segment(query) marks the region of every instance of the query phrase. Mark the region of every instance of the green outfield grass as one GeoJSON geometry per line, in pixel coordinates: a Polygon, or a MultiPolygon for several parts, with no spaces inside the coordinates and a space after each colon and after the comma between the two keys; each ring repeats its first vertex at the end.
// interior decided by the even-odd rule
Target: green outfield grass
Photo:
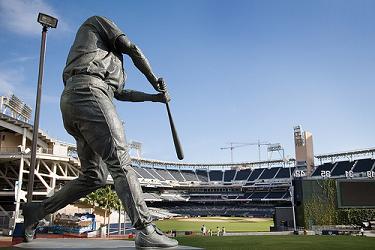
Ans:
{"type": "Polygon", "coordinates": [[[283,236],[227,236],[223,237],[211,236],[201,236],[199,232],[202,224],[206,225],[207,229],[211,228],[215,232],[217,226],[221,227],[225,227],[227,232],[252,232],[259,231],[268,232],[273,223],[272,219],[242,218],[244,217],[202,217],[198,218],[178,218],[167,220],[157,221],[156,223],[164,232],[173,230],[182,231],[192,231],[196,234],[192,236],[183,236],[177,237],[181,245],[185,245],[215,250],[226,249],[243,249],[266,250],[308,250],[317,249],[321,250],[332,249],[342,250],[351,249],[355,250],[370,249],[375,249],[375,238],[355,236],[300,236],[291,235],[283,236]]]}
{"type": "Polygon", "coordinates": [[[375,249],[375,238],[370,237],[350,236],[291,236],[230,236],[220,237],[214,236],[210,237],[196,236],[189,236],[177,237],[177,239],[181,245],[185,245],[204,248],[210,250],[238,249],[265,250],[328,250],[345,250],[349,249],[358,250],[371,250],[375,249]]]}
{"type": "Polygon", "coordinates": [[[211,229],[215,232],[217,227],[225,227],[227,232],[252,232],[259,231],[268,232],[273,224],[272,219],[264,218],[260,219],[256,218],[232,217],[200,217],[198,218],[179,218],[163,220],[155,222],[159,228],[165,232],[173,230],[180,231],[188,231],[199,232],[203,224],[205,225],[207,229],[211,229]]]}

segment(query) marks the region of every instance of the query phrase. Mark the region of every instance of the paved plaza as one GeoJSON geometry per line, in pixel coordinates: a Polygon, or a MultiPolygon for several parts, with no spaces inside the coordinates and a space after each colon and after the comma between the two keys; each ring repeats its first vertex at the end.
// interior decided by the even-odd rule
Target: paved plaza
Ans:
{"type": "MultiPolygon", "coordinates": [[[[68,249],[72,250],[73,249],[106,249],[127,250],[131,250],[136,249],[135,246],[134,241],[124,240],[112,240],[90,239],[68,239],[37,239],[32,242],[28,243],[21,243],[14,246],[15,248],[28,249],[41,249],[45,250],[50,249],[57,250],[68,249]]],[[[191,247],[187,246],[180,246],[172,249],[187,250],[198,250],[202,248],[191,247]]]]}

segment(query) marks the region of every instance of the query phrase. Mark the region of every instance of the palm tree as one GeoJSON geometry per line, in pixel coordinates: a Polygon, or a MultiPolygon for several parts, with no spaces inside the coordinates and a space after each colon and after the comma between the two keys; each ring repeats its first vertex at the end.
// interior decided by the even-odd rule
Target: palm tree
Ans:
{"type": "Polygon", "coordinates": [[[95,207],[96,206],[100,207],[100,208],[104,209],[104,222],[105,224],[107,219],[107,233],[109,236],[110,217],[111,209],[115,209],[117,210],[121,208],[121,203],[117,195],[112,189],[110,185],[106,185],[105,187],[98,189],[94,192],[91,193],[85,197],[86,202],[87,202],[95,207]]]}

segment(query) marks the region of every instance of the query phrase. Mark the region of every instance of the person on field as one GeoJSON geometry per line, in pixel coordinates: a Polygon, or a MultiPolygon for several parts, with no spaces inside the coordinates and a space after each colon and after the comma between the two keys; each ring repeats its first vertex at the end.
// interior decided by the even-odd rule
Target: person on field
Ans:
{"type": "Polygon", "coordinates": [[[221,232],[221,236],[224,236],[226,234],[226,230],[225,227],[222,227],[221,232]]]}
{"type": "Polygon", "coordinates": [[[207,229],[205,225],[202,225],[201,232],[203,236],[206,236],[207,232],[207,229]]]}

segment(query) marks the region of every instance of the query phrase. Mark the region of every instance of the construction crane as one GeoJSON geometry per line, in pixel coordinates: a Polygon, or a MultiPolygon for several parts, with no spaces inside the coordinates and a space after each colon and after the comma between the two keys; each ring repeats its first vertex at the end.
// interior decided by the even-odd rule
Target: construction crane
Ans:
{"type": "Polygon", "coordinates": [[[231,145],[227,147],[222,147],[219,149],[223,150],[227,150],[228,148],[231,152],[231,161],[233,164],[233,150],[237,148],[248,146],[258,146],[258,151],[259,161],[261,161],[261,154],[260,152],[261,146],[267,146],[271,145],[271,143],[263,141],[258,140],[257,142],[244,143],[242,142],[231,142],[227,144],[231,145]]]}

